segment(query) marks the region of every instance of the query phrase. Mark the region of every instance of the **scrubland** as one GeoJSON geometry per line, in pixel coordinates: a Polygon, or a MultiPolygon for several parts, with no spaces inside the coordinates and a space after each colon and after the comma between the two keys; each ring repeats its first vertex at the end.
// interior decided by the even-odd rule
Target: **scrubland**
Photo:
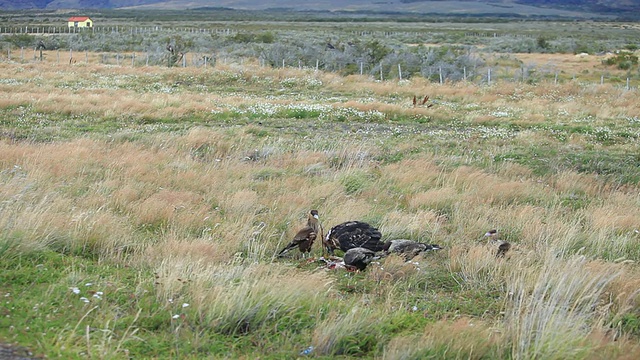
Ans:
{"type": "MultiPolygon", "coordinates": [[[[417,359],[432,358],[579,359],[640,357],[640,314],[640,189],[640,110],[637,90],[571,81],[531,84],[497,81],[488,86],[462,82],[439,85],[420,79],[381,82],[370,78],[294,69],[271,69],[249,62],[205,68],[130,67],[105,65],[2,62],[0,66],[0,296],[1,300],[0,337],[52,358],[338,358],[417,359]],[[304,223],[308,209],[318,209],[325,231],[340,222],[360,219],[378,227],[385,239],[406,238],[439,244],[445,249],[405,262],[392,255],[358,273],[330,270],[293,252],[285,259],[273,257],[304,223]],[[506,258],[497,260],[481,235],[495,227],[514,246],[506,258]],[[413,96],[429,95],[431,107],[411,105],[413,96]]],[[[311,255],[323,256],[318,243],[311,255]]]]}

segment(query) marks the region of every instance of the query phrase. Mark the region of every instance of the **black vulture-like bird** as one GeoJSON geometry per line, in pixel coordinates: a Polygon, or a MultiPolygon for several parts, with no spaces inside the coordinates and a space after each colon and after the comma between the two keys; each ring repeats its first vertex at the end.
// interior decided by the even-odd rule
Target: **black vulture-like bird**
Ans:
{"type": "Polygon", "coordinates": [[[440,250],[441,248],[439,245],[422,243],[411,240],[403,239],[398,239],[386,242],[383,249],[387,255],[388,254],[395,253],[400,255],[407,261],[412,259],[419,254],[423,252],[430,251],[440,250]]]}
{"type": "Polygon", "coordinates": [[[319,221],[318,210],[311,210],[308,216],[307,225],[298,231],[291,242],[282,250],[278,253],[278,257],[282,256],[292,249],[298,247],[303,254],[310,253],[313,243],[318,236],[322,237],[322,228],[319,221]]]}
{"type": "Polygon", "coordinates": [[[380,256],[377,256],[375,252],[365,248],[360,247],[356,247],[346,251],[343,257],[344,262],[346,266],[351,266],[361,271],[365,269],[370,262],[380,258],[380,256]]]}
{"type": "Polygon", "coordinates": [[[500,258],[505,256],[510,249],[512,245],[508,242],[503,240],[498,239],[498,231],[494,229],[487,232],[484,236],[488,238],[488,242],[493,245],[497,247],[496,257],[500,258]]]}
{"type": "Polygon", "coordinates": [[[332,255],[334,250],[338,248],[345,252],[351,249],[361,247],[375,252],[383,250],[384,243],[381,240],[382,235],[378,230],[367,223],[359,221],[348,221],[332,227],[323,240],[323,244],[328,252],[332,255]]]}

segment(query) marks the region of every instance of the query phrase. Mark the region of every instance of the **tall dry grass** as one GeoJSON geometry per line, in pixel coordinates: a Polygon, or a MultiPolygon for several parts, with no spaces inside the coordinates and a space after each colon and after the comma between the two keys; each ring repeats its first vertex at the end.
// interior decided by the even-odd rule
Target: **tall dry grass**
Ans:
{"type": "Polygon", "coordinates": [[[382,356],[383,359],[394,360],[402,360],[426,358],[469,359],[498,358],[504,355],[499,352],[498,347],[501,341],[499,333],[495,333],[484,321],[465,318],[461,318],[454,321],[440,321],[425,327],[423,334],[412,336],[401,336],[391,339],[382,356]]]}
{"type": "Polygon", "coordinates": [[[507,278],[507,289],[505,322],[506,334],[510,339],[513,357],[519,359],[538,358],[587,358],[593,350],[589,338],[589,334],[602,330],[607,324],[611,302],[604,296],[606,288],[622,273],[618,265],[590,261],[581,255],[565,258],[549,252],[540,267],[524,267],[507,278]]]}
{"type": "MultiPolygon", "coordinates": [[[[393,360],[431,355],[460,358],[504,357],[523,358],[585,358],[602,354],[621,354],[632,342],[617,345],[606,333],[610,324],[622,339],[636,339],[625,332],[620,319],[638,307],[637,232],[640,228],[637,183],[618,187],[595,174],[561,169],[540,176],[527,165],[494,161],[494,156],[521,145],[560,146],[534,127],[511,138],[455,137],[435,133],[429,122],[411,134],[392,123],[309,126],[302,120],[283,120],[288,126],[215,122],[215,110],[259,103],[325,103],[323,96],[274,96],[259,84],[295,76],[318,77],[326,89],[345,95],[339,100],[329,94],[331,105],[460,121],[490,127],[498,120],[513,124],[595,120],[588,125],[621,124],[638,113],[627,94],[618,88],[594,89],[571,84],[534,86],[508,83],[487,88],[465,83],[438,86],[415,79],[415,85],[286,69],[219,67],[210,76],[223,78],[236,69],[257,95],[200,92],[182,86],[175,92],[150,91],[155,84],[164,91],[186,76],[204,82],[211,80],[194,69],[149,69],[88,66],[62,67],[0,63],[4,81],[0,86],[0,109],[19,126],[30,111],[51,116],[53,124],[78,116],[94,119],[97,127],[105,119],[124,119],[122,128],[95,134],[75,134],[71,140],[31,142],[10,137],[12,125],[3,124],[0,146],[0,226],[5,254],[48,250],[76,254],[156,272],[155,297],[169,317],[180,299],[197,309],[193,319],[202,328],[234,335],[287,331],[308,334],[316,353],[327,356],[372,354],[393,360]],[[358,281],[376,285],[352,295],[339,286],[334,273],[294,268],[290,259],[274,260],[274,255],[303,225],[309,208],[318,208],[325,231],[344,220],[365,220],[380,228],[386,239],[401,237],[439,244],[446,248],[434,257],[419,258],[419,267],[392,256],[372,265],[358,281]],[[450,297],[453,285],[457,290],[499,293],[501,298],[493,302],[497,316],[479,321],[473,316],[455,321],[441,319],[416,333],[384,336],[374,329],[382,322],[392,322],[411,304],[431,298],[450,297]],[[495,260],[495,250],[484,244],[483,233],[495,227],[514,247],[505,259],[495,260]],[[188,119],[192,116],[212,120],[167,129],[139,126],[138,120],[188,119]],[[439,109],[412,109],[408,102],[413,93],[431,94],[439,109]],[[508,107],[517,118],[498,118],[492,113],[508,107]],[[443,275],[448,287],[438,288],[429,277],[443,275]],[[77,78],[90,79],[79,88],[72,87],[77,78]],[[376,101],[357,103],[356,97],[372,97],[376,101]],[[92,93],[81,90],[93,84],[92,93]]],[[[566,142],[578,149],[589,142],[587,134],[575,134],[566,142]]],[[[620,144],[615,149],[634,149],[630,144],[620,144]]],[[[100,326],[110,329],[106,316],[100,326]]],[[[293,352],[298,344],[286,344],[293,352]]]]}

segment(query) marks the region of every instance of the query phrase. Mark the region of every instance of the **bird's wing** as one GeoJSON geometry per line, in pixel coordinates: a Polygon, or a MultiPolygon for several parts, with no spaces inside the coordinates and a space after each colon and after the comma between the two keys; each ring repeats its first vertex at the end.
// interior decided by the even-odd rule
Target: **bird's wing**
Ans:
{"type": "Polygon", "coordinates": [[[423,98],[422,103],[422,105],[426,104],[426,103],[429,99],[429,95],[427,95],[423,98]]]}
{"type": "Polygon", "coordinates": [[[315,231],[312,227],[308,226],[306,226],[298,231],[294,237],[292,243],[294,243],[298,244],[303,241],[316,240],[314,239],[318,236],[317,235],[315,231]]]}
{"type": "Polygon", "coordinates": [[[306,226],[297,232],[292,241],[283,249],[278,253],[278,257],[284,254],[290,250],[298,246],[305,241],[309,241],[313,242],[316,238],[316,234],[311,226],[306,226]]]}
{"type": "Polygon", "coordinates": [[[359,247],[365,248],[374,251],[379,251],[383,249],[384,244],[380,241],[381,237],[381,233],[376,229],[371,227],[367,224],[357,223],[350,228],[346,228],[344,232],[340,233],[337,237],[340,244],[340,248],[344,251],[352,248],[359,247]]]}

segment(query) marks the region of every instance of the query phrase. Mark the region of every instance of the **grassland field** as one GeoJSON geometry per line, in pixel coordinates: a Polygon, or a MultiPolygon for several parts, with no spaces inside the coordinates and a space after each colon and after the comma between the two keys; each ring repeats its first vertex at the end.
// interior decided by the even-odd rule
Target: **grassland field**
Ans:
{"type": "MultiPolygon", "coordinates": [[[[347,76],[310,69],[264,67],[256,59],[204,67],[121,66],[96,62],[59,63],[4,58],[0,70],[0,342],[24,346],[37,355],[67,359],[354,359],[637,359],[640,355],[640,119],[637,88],[568,80],[531,83],[497,80],[490,85],[466,82],[434,83],[418,77],[382,81],[366,76],[347,76]],[[274,257],[304,223],[307,211],[317,208],[325,230],[346,220],[363,220],[379,228],[385,239],[405,238],[440,244],[444,249],[406,262],[395,256],[386,257],[359,273],[328,269],[293,252],[285,258],[274,257]],[[482,235],[493,227],[514,246],[505,259],[498,259],[482,235]],[[411,105],[413,96],[430,96],[431,107],[411,105]]],[[[601,61],[560,54],[508,54],[523,62],[551,62],[572,71],[593,70],[601,61]]],[[[317,243],[311,253],[317,260],[323,253],[317,243]]]]}

